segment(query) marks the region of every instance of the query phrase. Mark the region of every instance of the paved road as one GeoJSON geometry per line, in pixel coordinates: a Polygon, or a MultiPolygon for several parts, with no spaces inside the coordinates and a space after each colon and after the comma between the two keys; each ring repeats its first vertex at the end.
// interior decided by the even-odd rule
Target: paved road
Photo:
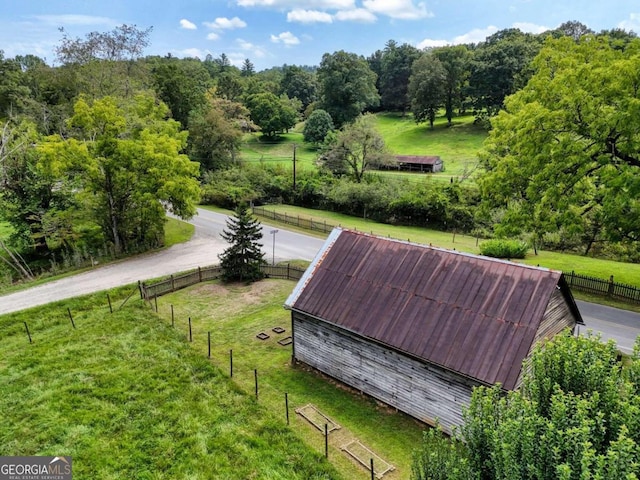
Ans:
{"type": "MultiPolygon", "coordinates": [[[[221,214],[198,208],[198,215],[191,221],[196,227],[196,233],[190,241],[159,252],[143,255],[130,259],[96,268],[90,271],[55,281],[8,295],[0,297],[0,314],[21,310],[26,308],[111,288],[125,284],[158,277],[201,266],[210,265],[218,262],[217,255],[223,251],[227,244],[219,236],[225,226],[226,216],[221,214]]],[[[581,328],[581,334],[590,329],[602,333],[604,339],[613,338],[624,352],[631,352],[635,339],[640,333],[640,315],[635,313],[585,302],[577,301],[578,305],[587,326],[581,328]]],[[[314,237],[263,224],[263,248],[267,260],[277,262],[289,259],[299,259],[312,260],[322,244],[322,240],[314,237]]]]}
{"type": "MultiPolygon", "coordinates": [[[[69,298],[115,287],[159,277],[194,268],[218,263],[218,255],[229,245],[220,238],[220,233],[225,226],[226,216],[198,208],[198,214],[192,221],[196,227],[196,233],[190,242],[175,245],[165,250],[97,267],[89,271],[0,297],[0,315],[69,298]]],[[[273,246],[274,236],[268,232],[279,230],[275,235],[275,262],[290,259],[299,259],[312,260],[322,244],[323,240],[263,224],[265,258],[272,262],[274,250],[273,246]]]]}
{"type": "Polygon", "coordinates": [[[585,323],[585,327],[580,327],[580,333],[583,334],[590,330],[601,333],[604,339],[614,339],[618,345],[619,349],[626,353],[632,353],[635,339],[640,335],[640,314],[633,312],[596,304],[580,301],[576,301],[585,323]]]}

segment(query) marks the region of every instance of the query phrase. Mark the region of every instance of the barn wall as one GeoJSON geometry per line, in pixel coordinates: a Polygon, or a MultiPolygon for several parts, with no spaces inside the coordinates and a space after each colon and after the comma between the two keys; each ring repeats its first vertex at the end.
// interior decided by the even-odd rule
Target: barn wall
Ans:
{"type": "Polygon", "coordinates": [[[568,327],[573,329],[576,324],[576,320],[569,308],[560,290],[555,289],[548,304],[544,315],[535,337],[534,344],[545,338],[551,338],[563,330],[568,327]]]}
{"type": "Polygon", "coordinates": [[[309,317],[298,312],[292,312],[294,355],[295,359],[309,365],[334,378],[408,414],[429,424],[434,424],[436,420],[444,430],[451,432],[452,427],[462,425],[462,407],[469,405],[474,382],[432,365],[427,365],[332,325],[309,317]]]}
{"type": "MultiPolygon", "coordinates": [[[[576,325],[576,319],[572,313],[561,292],[559,289],[555,289],[551,296],[542,320],[540,324],[530,350],[527,356],[530,356],[535,345],[539,342],[545,339],[549,339],[561,332],[566,328],[574,329],[576,325]]],[[[516,388],[519,388],[525,371],[523,370],[518,380],[516,388]]]]}

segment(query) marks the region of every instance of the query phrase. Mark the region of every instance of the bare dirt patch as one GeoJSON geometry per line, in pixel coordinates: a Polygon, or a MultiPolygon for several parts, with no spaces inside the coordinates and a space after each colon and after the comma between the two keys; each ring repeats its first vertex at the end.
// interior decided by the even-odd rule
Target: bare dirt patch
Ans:
{"type": "Polygon", "coordinates": [[[205,284],[200,284],[192,288],[192,293],[196,295],[209,295],[220,296],[229,294],[229,290],[223,286],[219,284],[209,283],[203,283],[205,284]]]}

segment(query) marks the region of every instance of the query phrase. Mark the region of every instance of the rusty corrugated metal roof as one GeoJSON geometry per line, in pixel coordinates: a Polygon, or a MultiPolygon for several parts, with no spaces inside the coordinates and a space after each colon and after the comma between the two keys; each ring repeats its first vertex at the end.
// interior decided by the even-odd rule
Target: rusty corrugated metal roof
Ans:
{"type": "Polygon", "coordinates": [[[396,155],[395,158],[400,163],[420,164],[427,165],[434,165],[440,161],[440,156],[426,156],[396,155]]]}
{"type": "Polygon", "coordinates": [[[515,388],[523,360],[529,351],[551,296],[559,281],[561,272],[372,236],[346,230],[332,233],[331,243],[311,265],[305,284],[287,301],[287,306],[365,336],[411,355],[489,384],[501,383],[506,390],[515,388]]]}

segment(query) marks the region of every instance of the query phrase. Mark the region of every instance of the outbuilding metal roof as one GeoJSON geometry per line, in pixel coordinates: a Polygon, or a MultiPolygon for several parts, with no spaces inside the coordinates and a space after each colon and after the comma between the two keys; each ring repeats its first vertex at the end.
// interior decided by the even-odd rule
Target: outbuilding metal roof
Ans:
{"type": "Polygon", "coordinates": [[[434,165],[441,161],[439,156],[416,156],[402,155],[398,155],[395,157],[398,163],[416,164],[429,165],[434,165]]]}
{"type": "MultiPolygon", "coordinates": [[[[335,229],[287,301],[286,306],[374,340],[398,350],[488,384],[501,383],[506,390],[515,388],[524,358],[529,352],[551,296],[556,288],[568,289],[561,272],[373,236],[347,230],[335,229]]],[[[581,322],[580,315],[575,308],[576,321],[581,322]]]]}

